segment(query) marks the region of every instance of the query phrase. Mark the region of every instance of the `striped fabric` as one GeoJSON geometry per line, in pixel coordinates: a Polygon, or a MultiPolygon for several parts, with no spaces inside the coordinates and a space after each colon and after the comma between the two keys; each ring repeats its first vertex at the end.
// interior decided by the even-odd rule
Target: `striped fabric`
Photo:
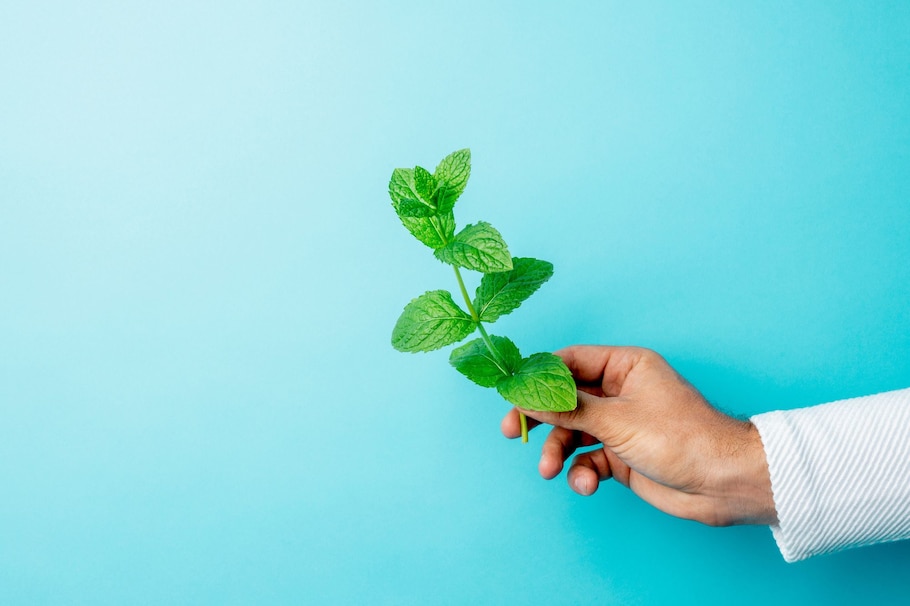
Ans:
{"type": "Polygon", "coordinates": [[[785,561],[792,562],[853,547],[910,538],[910,388],[871,396],[839,401],[808,408],[759,414],[751,419],[758,429],[767,456],[778,523],[770,528],[785,561]]]}

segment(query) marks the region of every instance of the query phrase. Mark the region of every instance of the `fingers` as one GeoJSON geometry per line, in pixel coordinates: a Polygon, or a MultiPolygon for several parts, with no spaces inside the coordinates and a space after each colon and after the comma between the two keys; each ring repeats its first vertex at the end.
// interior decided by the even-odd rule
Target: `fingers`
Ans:
{"type": "Polygon", "coordinates": [[[576,439],[576,432],[562,427],[553,427],[542,446],[539,468],[540,475],[546,479],[552,479],[562,471],[565,460],[575,452],[577,446],[576,439]]]}
{"type": "Polygon", "coordinates": [[[580,389],[577,393],[577,406],[573,411],[561,412],[535,411],[521,410],[526,416],[538,422],[585,432],[596,436],[602,439],[600,429],[608,423],[612,414],[612,406],[614,398],[601,398],[590,394],[580,389]]]}
{"type": "Polygon", "coordinates": [[[588,384],[580,383],[576,382],[576,386],[577,390],[599,397],[605,397],[600,383],[594,384],[588,384]]]}
{"type": "Polygon", "coordinates": [[[601,481],[607,480],[612,477],[612,469],[607,457],[605,450],[601,448],[593,451],[582,453],[575,457],[567,475],[568,482],[572,490],[583,496],[591,496],[597,489],[601,481]]]}
{"type": "Polygon", "coordinates": [[[590,383],[599,381],[603,375],[603,371],[616,348],[604,346],[592,346],[579,345],[568,347],[553,353],[561,358],[577,381],[590,383]]]}
{"type": "MultiPolygon", "coordinates": [[[[565,461],[580,447],[590,446],[597,443],[596,439],[588,434],[571,430],[561,427],[554,427],[547,437],[542,447],[541,458],[539,464],[539,471],[542,477],[549,480],[555,477],[562,471],[565,461]]],[[[580,458],[586,455],[579,455],[580,458]]]]}
{"type": "Polygon", "coordinates": [[[629,373],[642,357],[654,353],[646,349],[634,347],[596,346],[582,346],[569,347],[555,352],[565,363],[578,383],[590,385],[597,384],[602,388],[602,393],[607,396],[616,396],[620,395],[625,380],[629,373]]]}
{"type": "MultiPolygon", "coordinates": [[[[579,447],[591,446],[599,442],[597,438],[587,432],[575,430],[558,423],[574,413],[541,413],[528,411],[526,413],[541,416],[540,420],[529,417],[528,422],[529,428],[538,426],[542,422],[554,425],[543,444],[538,469],[541,476],[548,480],[554,478],[563,470],[565,462],[579,447]]],[[[580,495],[589,496],[596,491],[601,481],[611,478],[613,473],[606,451],[602,448],[592,451],[583,453],[576,456],[567,475],[571,488],[580,495]]],[[[512,409],[504,417],[501,424],[502,433],[509,438],[517,438],[520,434],[519,409],[512,409]]],[[[583,392],[579,394],[579,410],[602,399],[583,392]]]]}

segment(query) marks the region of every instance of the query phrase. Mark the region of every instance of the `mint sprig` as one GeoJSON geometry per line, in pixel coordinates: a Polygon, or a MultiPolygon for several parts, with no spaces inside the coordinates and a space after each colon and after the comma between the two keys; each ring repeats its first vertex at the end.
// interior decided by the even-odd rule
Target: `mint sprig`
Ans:
{"type": "MultiPolygon", "coordinates": [[[[402,352],[429,352],[461,341],[476,331],[481,336],[454,349],[450,356],[450,364],[479,386],[495,388],[509,402],[526,410],[565,411],[576,408],[576,388],[571,373],[559,357],[545,351],[523,358],[515,344],[507,338],[488,334],[484,326],[515,310],[553,275],[553,264],[537,259],[512,257],[502,235],[487,222],[469,224],[457,233],[453,210],[470,177],[471,159],[470,149],[462,149],[445,157],[432,173],[422,167],[395,169],[388,184],[392,205],[405,228],[418,240],[433,250],[436,259],[452,266],[467,310],[462,309],[445,289],[429,291],[407,303],[392,332],[392,346],[402,352]],[[476,271],[483,274],[473,300],[469,297],[460,269],[476,271]]],[[[520,414],[523,441],[527,443],[527,420],[520,414]]]]}

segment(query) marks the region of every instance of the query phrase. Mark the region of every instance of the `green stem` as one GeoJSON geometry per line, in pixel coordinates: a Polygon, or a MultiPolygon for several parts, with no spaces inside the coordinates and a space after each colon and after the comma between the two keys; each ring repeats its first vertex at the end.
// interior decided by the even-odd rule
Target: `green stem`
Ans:
{"type": "Polygon", "coordinates": [[[481,323],[478,321],[477,327],[486,346],[491,353],[501,365],[501,367],[506,374],[512,374],[506,371],[504,361],[481,323]]]}
{"type": "MultiPolygon", "coordinates": [[[[479,331],[486,346],[493,358],[494,362],[504,374],[510,375],[506,365],[483,326],[469,296],[460,271],[458,267],[453,264],[453,268],[463,297],[468,310],[479,331]]],[[[522,443],[528,443],[528,431],[527,418],[523,413],[519,413],[522,443]]],[[[440,225],[437,217],[431,217],[431,223],[444,245],[449,244],[440,225]]]]}
{"type": "Polygon", "coordinates": [[[439,222],[438,217],[434,216],[430,218],[430,222],[443,244],[443,246],[447,245],[448,243],[447,239],[444,234],[442,230],[439,222]]]}
{"type": "Polygon", "coordinates": [[[463,297],[469,312],[475,322],[480,326],[480,319],[471,301],[469,296],[459,269],[456,265],[452,265],[463,297]]]}
{"type": "MultiPolygon", "coordinates": [[[[475,323],[488,350],[493,358],[494,362],[505,375],[511,374],[502,358],[482,324],[469,296],[460,271],[458,267],[453,265],[454,271],[463,297],[470,314],[475,323]]],[[[522,442],[527,444],[528,440],[528,433],[527,418],[523,413],[519,413],[522,442]]]]}

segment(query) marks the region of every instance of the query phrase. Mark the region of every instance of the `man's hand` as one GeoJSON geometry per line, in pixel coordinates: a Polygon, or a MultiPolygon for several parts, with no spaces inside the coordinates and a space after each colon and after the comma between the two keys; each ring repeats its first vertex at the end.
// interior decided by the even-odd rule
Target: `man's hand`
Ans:
{"type": "MultiPolygon", "coordinates": [[[[632,347],[575,346],[556,352],[571,370],[578,387],[578,406],[573,412],[553,413],[522,410],[532,425],[549,424],[553,427],[542,448],[539,471],[546,480],[557,476],[576,448],[601,444],[600,448],[576,455],[567,475],[570,487],[581,495],[593,495],[602,480],[614,478],[650,504],[671,515],[715,526],[738,524],[775,524],[776,518],[765,454],[757,431],[751,423],[734,419],[716,410],[656,352],[632,347]]],[[[512,439],[520,435],[518,409],[511,410],[502,421],[502,432],[512,439]]]]}

